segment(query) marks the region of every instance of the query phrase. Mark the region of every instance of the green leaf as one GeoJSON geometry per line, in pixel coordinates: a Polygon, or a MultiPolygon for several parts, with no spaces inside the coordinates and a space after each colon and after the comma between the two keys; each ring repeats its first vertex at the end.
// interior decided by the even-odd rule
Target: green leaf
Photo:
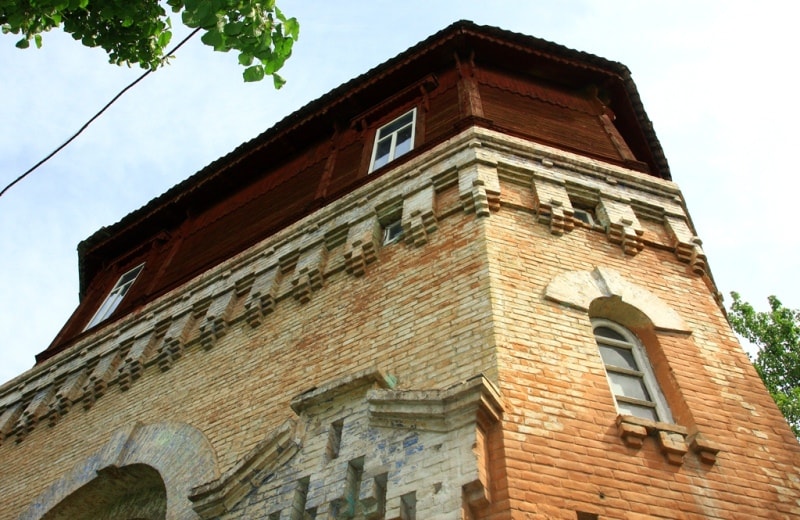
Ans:
{"type": "Polygon", "coordinates": [[[243,73],[244,81],[247,82],[253,82],[260,81],[265,77],[264,68],[260,65],[255,65],[253,66],[247,67],[243,73]]]}
{"type": "Polygon", "coordinates": [[[286,33],[292,37],[296,41],[299,37],[299,28],[300,30],[299,22],[294,18],[290,18],[284,22],[285,27],[286,29],[286,33]]]}
{"type": "Polygon", "coordinates": [[[245,24],[242,22],[233,22],[225,25],[224,28],[224,34],[227,36],[235,36],[240,35],[245,24]]]}
{"type": "Polygon", "coordinates": [[[277,74],[273,74],[273,82],[274,86],[276,89],[280,89],[286,82],[286,80],[277,74]]]}
{"type": "Polygon", "coordinates": [[[189,11],[196,12],[201,4],[206,0],[185,0],[185,2],[183,2],[185,11],[189,11]]]}
{"type": "MultiPolygon", "coordinates": [[[[181,14],[182,23],[191,28],[203,27],[202,41],[218,51],[237,50],[239,63],[246,69],[242,72],[247,81],[257,81],[278,71],[291,54],[293,42],[299,37],[299,24],[295,18],[290,18],[276,6],[275,0],[160,0],[129,1],[121,0],[0,0],[0,27],[3,33],[17,34],[16,47],[42,46],[42,33],[57,26],[73,38],[90,47],[98,46],[104,49],[112,63],[129,65],[137,64],[145,68],[155,69],[167,63],[164,53],[171,40],[171,22],[168,9],[181,14]]],[[[279,76],[273,79],[277,89],[284,84],[285,80],[279,76]]]]}
{"type": "Polygon", "coordinates": [[[159,34],[158,39],[158,44],[161,49],[165,49],[171,40],[172,35],[171,31],[164,31],[159,34]]]}
{"type": "Polygon", "coordinates": [[[209,30],[200,38],[203,43],[212,47],[216,50],[220,50],[224,48],[224,38],[222,34],[215,28],[209,30]]]}

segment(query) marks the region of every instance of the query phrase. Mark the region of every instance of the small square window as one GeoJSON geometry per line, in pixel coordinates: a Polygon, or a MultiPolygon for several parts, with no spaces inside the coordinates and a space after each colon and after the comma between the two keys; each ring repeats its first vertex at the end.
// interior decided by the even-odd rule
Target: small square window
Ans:
{"type": "Polygon", "coordinates": [[[90,329],[108,318],[117,308],[145,265],[141,264],[136,267],[123,274],[119,279],[111,291],[87,325],[84,330],[90,329]]]}
{"type": "Polygon", "coordinates": [[[414,145],[416,112],[416,107],[396,119],[378,129],[376,133],[370,167],[369,171],[371,172],[383,166],[393,160],[412,150],[414,145]]]}
{"type": "Polygon", "coordinates": [[[591,212],[585,209],[573,208],[573,216],[578,220],[591,227],[594,225],[594,220],[593,216],[591,212]]]}
{"type": "Polygon", "coordinates": [[[403,233],[402,224],[400,220],[398,220],[388,225],[384,228],[383,237],[383,244],[386,245],[394,243],[399,241],[402,237],[403,233]]]}

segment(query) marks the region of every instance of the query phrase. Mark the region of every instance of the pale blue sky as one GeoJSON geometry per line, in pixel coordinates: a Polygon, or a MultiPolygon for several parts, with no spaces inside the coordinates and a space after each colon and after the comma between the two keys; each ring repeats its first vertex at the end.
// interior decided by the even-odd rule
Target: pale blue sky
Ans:
{"type": "MultiPolygon", "coordinates": [[[[34,354],[44,350],[78,304],[77,244],[103,226],[109,225],[313,99],[400,52],[460,18],[540,37],[628,65],[671,166],[674,179],[682,188],[720,290],[726,295],[733,289],[763,308],[768,294],[776,294],[792,307],[800,307],[800,283],[797,278],[800,243],[796,229],[795,162],[788,158],[799,139],[800,109],[795,101],[798,8],[794,2],[690,1],[474,1],[334,2],[278,0],[283,10],[301,21],[301,37],[283,73],[289,83],[276,93],[269,84],[243,84],[235,55],[214,53],[196,40],[181,49],[171,65],[144,80],[120,100],[68,148],[0,199],[0,384],[33,366],[34,354]]],[[[0,178],[3,186],[55,148],[141,71],[108,65],[102,51],[86,49],[59,33],[45,34],[43,49],[16,50],[13,36],[0,36],[0,178]]]]}

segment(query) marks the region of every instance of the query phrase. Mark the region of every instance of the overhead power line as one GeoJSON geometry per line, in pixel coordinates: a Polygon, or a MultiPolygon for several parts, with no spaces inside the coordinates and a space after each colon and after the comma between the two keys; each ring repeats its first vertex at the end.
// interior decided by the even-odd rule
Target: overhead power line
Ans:
{"type": "MultiPolygon", "coordinates": [[[[154,70],[149,69],[131,83],[124,88],[117,94],[92,117],[76,132],[66,141],[6,186],[0,192],[0,198],[12,187],[21,181],[62,150],[74,140],[93,122],[100,116],[124,94],[142,80],[154,70]]],[[[172,55],[201,29],[197,28],[164,55],[168,56],[172,55]]]]}

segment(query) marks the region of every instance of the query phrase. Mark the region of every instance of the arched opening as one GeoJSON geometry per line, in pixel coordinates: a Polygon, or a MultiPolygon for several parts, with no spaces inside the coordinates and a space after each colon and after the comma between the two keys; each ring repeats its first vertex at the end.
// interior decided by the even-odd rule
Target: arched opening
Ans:
{"type": "Polygon", "coordinates": [[[646,351],[639,339],[629,330],[614,322],[604,319],[593,319],[592,324],[596,342],[605,366],[606,373],[619,413],[662,422],[673,422],[672,415],[653,371],[646,351]]]}
{"type": "Polygon", "coordinates": [[[166,488],[163,479],[157,470],[145,464],[134,464],[121,467],[111,466],[97,472],[96,477],[66,497],[43,516],[42,520],[162,520],[166,518],[167,502],[166,488]]]}

